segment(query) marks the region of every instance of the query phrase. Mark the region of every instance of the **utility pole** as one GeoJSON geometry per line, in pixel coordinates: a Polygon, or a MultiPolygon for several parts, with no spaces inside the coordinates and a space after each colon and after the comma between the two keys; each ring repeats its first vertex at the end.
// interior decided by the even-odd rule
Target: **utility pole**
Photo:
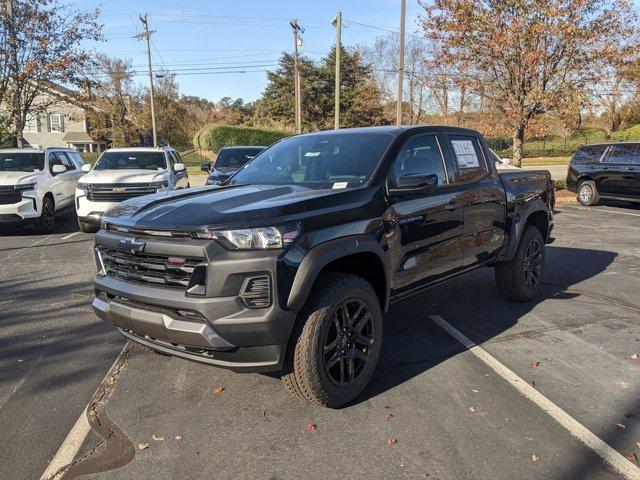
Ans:
{"type": "Polygon", "coordinates": [[[341,77],[340,73],[341,63],[341,40],[342,18],[341,12],[338,12],[332,23],[332,24],[336,29],[336,40],[335,45],[336,51],[335,62],[335,87],[334,126],[335,130],[340,128],[340,83],[341,77]]]}
{"type": "Polygon", "coordinates": [[[19,71],[17,49],[17,36],[13,6],[13,0],[6,0],[6,8],[9,27],[9,32],[8,44],[10,48],[10,69],[12,81],[13,109],[12,107],[13,121],[15,132],[16,144],[17,148],[22,148],[22,131],[21,127],[22,123],[21,118],[22,115],[20,101],[19,76],[19,71]]]}
{"type": "Polygon", "coordinates": [[[153,146],[157,147],[157,135],[156,126],[155,109],[154,88],[151,58],[150,43],[150,37],[156,31],[148,29],[147,12],[143,15],[140,15],[139,18],[143,25],[145,31],[134,37],[140,40],[144,38],[146,41],[148,65],[149,84],[152,127],[153,139],[153,146]]]}
{"type": "Polygon", "coordinates": [[[301,39],[300,34],[305,31],[300,26],[297,19],[289,21],[293,30],[294,40],[294,85],[295,107],[295,114],[296,132],[299,134],[302,130],[301,103],[301,87],[300,82],[299,61],[298,48],[301,43],[301,39]]]}
{"type": "Polygon", "coordinates": [[[406,0],[401,0],[401,12],[400,25],[398,61],[398,77],[397,100],[397,119],[396,121],[397,125],[402,125],[403,97],[403,87],[404,67],[405,45],[405,24],[406,4],[406,0]]]}

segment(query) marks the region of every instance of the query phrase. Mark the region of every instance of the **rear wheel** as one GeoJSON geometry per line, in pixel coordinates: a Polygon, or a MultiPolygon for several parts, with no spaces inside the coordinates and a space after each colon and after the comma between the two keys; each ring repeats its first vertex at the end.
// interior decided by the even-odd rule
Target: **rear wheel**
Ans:
{"type": "Polygon", "coordinates": [[[527,302],[533,300],[539,292],[545,264],[545,255],[544,240],[540,231],[532,225],[526,226],[513,259],[508,262],[498,263],[495,268],[495,279],[499,291],[507,299],[520,302],[527,302]]]}
{"type": "Polygon", "coordinates": [[[382,314],[379,301],[371,285],[360,277],[344,274],[333,273],[320,278],[314,286],[313,292],[300,316],[292,338],[282,378],[284,384],[290,392],[312,403],[333,408],[340,408],[355,399],[367,386],[375,370],[381,350],[382,334],[382,314]]]}
{"type": "Polygon", "coordinates": [[[99,227],[94,224],[89,223],[80,221],[78,221],[78,224],[81,231],[85,233],[96,233],[99,229],[99,227]]]}
{"type": "Polygon", "coordinates": [[[40,233],[50,233],[54,230],[55,226],[55,206],[53,201],[51,197],[47,195],[43,198],[42,210],[41,214],[36,224],[36,230],[40,233]]]}
{"type": "Polygon", "coordinates": [[[587,206],[596,205],[599,200],[599,195],[594,181],[588,180],[584,180],[579,183],[577,192],[577,198],[580,204],[587,206]]]}

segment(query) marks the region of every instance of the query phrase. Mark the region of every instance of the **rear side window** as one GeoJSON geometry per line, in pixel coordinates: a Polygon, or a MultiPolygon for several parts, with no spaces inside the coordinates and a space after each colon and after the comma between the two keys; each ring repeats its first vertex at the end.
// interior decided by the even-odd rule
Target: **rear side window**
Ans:
{"type": "Polygon", "coordinates": [[[477,138],[469,136],[457,135],[448,135],[451,144],[454,162],[457,168],[457,174],[456,181],[459,183],[467,183],[477,181],[486,175],[489,171],[482,151],[477,138]]]}
{"type": "Polygon", "coordinates": [[[595,163],[599,161],[606,147],[602,145],[595,145],[593,146],[586,146],[578,149],[572,158],[571,161],[572,164],[586,164],[595,163]]]}
{"type": "Polygon", "coordinates": [[[638,145],[634,144],[622,144],[618,145],[611,145],[603,161],[604,163],[621,164],[633,164],[637,163],[638,145]]]}

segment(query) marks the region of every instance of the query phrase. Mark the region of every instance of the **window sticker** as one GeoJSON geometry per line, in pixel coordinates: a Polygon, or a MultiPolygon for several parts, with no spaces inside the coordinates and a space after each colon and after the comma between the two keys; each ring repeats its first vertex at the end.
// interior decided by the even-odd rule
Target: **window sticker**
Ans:
{"type": "Polygon", "coordinates": [[[347,187],[348,183],[349,182],[338,182],[334,183],[332,188],[335,189],[342,189],[347,187]]]}
{"type": "Polygon", "coordinates": [[[479,160],[476,154],[472,140],[451,140],[459,167],[463,169],[466,168],[479,168],[479,160]]]}

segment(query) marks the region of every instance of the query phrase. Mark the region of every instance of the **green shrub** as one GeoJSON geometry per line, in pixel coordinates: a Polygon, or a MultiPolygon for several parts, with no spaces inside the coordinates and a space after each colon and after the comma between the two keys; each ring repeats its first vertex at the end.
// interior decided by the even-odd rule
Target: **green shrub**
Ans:
{"type": "Polygon", "coordinates": [[[562,179],[557,179],[559,180],[555,180],[555,189],[558,190],[562,190],[566,189],[567,185],[566,184],[566,180],[562,179]]]}
{"type": "Polygon", "coordinates": [[[636,140],[640,139],[640,124],[636,124],[626,129],[613,132],[611,136],[611,140],[618,141],[623,141],[636,140]]]}
{"type": "Polygon", "coordinates": [[[210,150],[217,152],[222,148],[226,146],[243,145],[261,145],[268,146],[275,142],[292,134],[291,132],[238,126],[217,125],[213,124],[206,126],[197,133],[194,137],[194,148],[199,149],[210,150]]]}
{"type": "Polygon", "coordinates": [[[81,156],[82,156],[85,163],[92,165],[96,162],[99,156],[99,153],[95,152],[81,152],[81,156]]]}
{"type": "Polygon", "coordinates": [[[201,155],[198,150],[193,149],[185,151],[179,153],[184,163],[188,167],[200,167],[202,163],[209,162],[208,158],[201,155]]]}

